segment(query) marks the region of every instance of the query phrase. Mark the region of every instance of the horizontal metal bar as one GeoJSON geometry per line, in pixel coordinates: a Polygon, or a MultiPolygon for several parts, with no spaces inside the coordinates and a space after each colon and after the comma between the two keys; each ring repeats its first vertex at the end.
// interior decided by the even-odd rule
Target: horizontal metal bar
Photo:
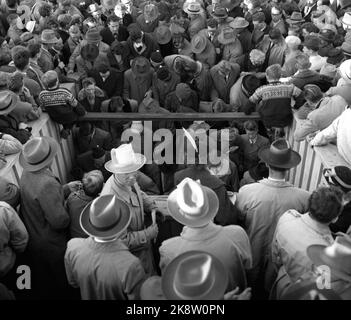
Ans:
{"type": "Polygon", "coordinates": [[[256,120],[260,119],[259,114],[257,113],[253,113],[250,115],[246,115],[245,113],[241,112],[215,113],[171,113],[167,114],[135,113],[106,113],[88,112],[86,115],[79,118],[78,121],[106,120],[124,120],[128,121],[143,120],[171,120],[176,121],[183,120],[212,121],[247,120],[256,120]]]}

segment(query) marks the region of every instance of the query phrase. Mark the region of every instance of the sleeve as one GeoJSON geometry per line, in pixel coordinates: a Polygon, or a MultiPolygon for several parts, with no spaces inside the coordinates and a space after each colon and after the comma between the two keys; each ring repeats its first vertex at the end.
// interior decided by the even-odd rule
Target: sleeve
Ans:
{"type": "Polygon", "coordinates": [[[126,276],[126,277],[124,285],[124,291],[128,298],[128,300],[140,300],[140,290],[141,286],[146,279],[145,271],[144,270],[138,258],[132,265],[131,265],[126,276]]]}
{"type": "Polygon", "coordinates": [[[68,282],[71,286],[75,288],[79,288],[79,285],[76,278],[75,280],[75,278],[71,265],[71,251],[70,240],[67,245],[67,249],[65,254],[64,261],[65,269],[68,282]]]}
{"type": "Polygon", "coordinates": [[[149,197],[148,196],[145,192],[141,191],[140,190],[142,197],[143,201],[144,209],[146,212],[150,212],[154,209],[156,210],[157,208],[156,203],[149,197]]]}
{"type": "Polygon", "coordinates": [[[319,130],[317,126],[309,119],[307,119],[303,121],[302,120],[300,125],[296,127],[294,134],[294,140],[296,141],[300,141],[304,140],[307,136],[309,134],[315,132],[319,130]]]}
{"type": "Polygon", "coordinates": [[[261,88],[258,88],[254,93],[249,99],[250,102],[257,104],[262,98],[262,92],[261,88]]]}
{"type": "Polygon", "coordinates": [[[165,269],[170,262],[171,261],[171,257],[167,255],[164,245],[162,244],[159,249],[160,257],[159,267],[161,272],[161,274],[162,276],[165,269]]]}
{"type": "Polygon", "coordinates": [[[17,252],[23,252],[25,249],[27,245],[28,241],[28,234],[26,229],[23,223],[20,219],[17,213],[13,208],[9,206],[9,207],[4,209],[8,212],[9,220],[9,222],[8,227],[10,235],[10,246],[17,252]]]}
{"type": "Polygon", "coordinates": [[[333,121],[331,125],[322,131],[318,133],[317,134],[311,142],[311,145],[316,146],[328,144],[331,141],[335,140],[337,136],[338,127],[341,115],[333,121]]]}
{"type": "Polygon", "coordinates": [[[21,151],[22,150],[22,146],[21,142],[14,137],[8,134],[4,134],[2,138],[0,140],[0,150],[5,153],[5,155],[13,154],[21,151]]]}
{"type": "Polygon", "coordinates": [[[43,192],[40,193],[38,199],[41,207],[44,213],[45,218],[48,222],[52,229],[57,230],[64,229],[68,227],[70,220],[69,216],[64,206],[64,200],[63,189],[60,183],[52,180],[44,181],[42,188],[43,192]]]}
{"type": "Polygon", "coordinates": [[[246,190],[245,186],[240,189],[236,199],[235,205],[239,212],[238,213],[238,220],[242,222],[245,222],[248,210],[247,206],[245,203],[245,190],[246,190]]]}
{"type": "Polygon", "coordinates": [[[78,101],[76,99],[73,95],[74,94],[70,93],[67,96],[67,100],[66,100],[69,105],[73,107],[76,107],[78,105],[78,101]]]}
{"type": "Polygon", "coordinates": [[[77,59],[80,57],[77,57],[76,60],[77,68],[77,72],[81,80],[82,79],[83,79],[87,77],[87,74],[86,67],[83,60],[81,59],[77,59]]]}
{"type": "Polygon", "coordinates": [[[240,240],[235,242],[238,247],[239,247],[240,251],[240,255],[242,259],[245,269],[248,270],[252,268],[252,263],[253,263],[251,247],[250,241],[246,233],[242,227],[237,226],[237,234],[240,235],[240,240]]]}
{"type": "Polygon", "coordinates": [[[132,98],[130,96],[130,84],[127,72],[125,72],[124,75],[123,93],[123,97],[124,99],[128,99],[132,98]]]}
{"type": "Polygon", "coordinates": [[[68,71],[72,71],[73,73],[76,63],[76,58],[80,55],[81,45],[82,44],[78,44],[71,55],[71,56],[69,60],[68,67],[67,66],[68,71]]]}
{"type": "Polygon", "coordinates": [[[147,243],[147,237],[145,229],[144,230],[136,231],[125,231],[125,232],[121,234],[121,239],[130,250],[132,250],[142,245],[147,243]]]}

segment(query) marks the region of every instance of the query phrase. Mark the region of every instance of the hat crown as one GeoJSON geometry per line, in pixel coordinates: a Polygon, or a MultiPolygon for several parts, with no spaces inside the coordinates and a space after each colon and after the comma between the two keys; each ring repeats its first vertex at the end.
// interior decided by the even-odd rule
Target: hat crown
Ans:
{"type": "Polygon", "coordinates": [[[174,284],[175,291],[179,294],[178,295],[184,299],[195,298],[204,294],[208,292],[213,286],[215,280],[213,273],[213,261],[212,257],[208,254],[204,253],[197,253],[192,256],[188,257],[181,262],[178,267],[175,273],[174,284]]]}
{"type": "Polygon", "coordinates": [[[36,165],[44,161],[49,155],[51,151],[50,143],[46,140],[41,138],[42,137],[38,137],[30,140],[24,145],[23,150],[23,154],[24,158],[28,163],[32,165],[36,165]]]}
{"type": "Polygon", "coordinates": [[[177,187],[177,202],[182,213],[184,215],[191,219],[195,219],[207,214],[208,208],[208,202],[204,192],[200,184],[189,178],[185,178],[177,187]]]}
{"type": "Polygon", "coordinates": [[[128,143],[130,144],[123,144],[117,148],[111,150],[111,156],[112,164],[120,166],[132,164],[136,162],[135,155],[134,151],[132,147],[132,144],[128,143]]]}
{"type": "Polygon", "coordinates": [[[8,91],[3,91],[1,92],[0,93],[0,110],[3,110],[10,106],[12,102],[12,97],[13,95],[8,91]]]}
{"type": "Polygon", "coordinates": [[[116,203],[116,198],[113,194],[108,196],[104,196],[94,199],[90,207],[89,217],[91,222],[92,226],[98,230],[107,230],[115,226],[121,219],[122,212],[120,207],[116,203]]]}
{"type": "Polygon", "coordinates": [[[86,32],[86,38],[87,42],[97,42],[101,40],[101,36],[98,30],[96,29],[91,29],[86,32]]]}
{"type": "Polygon", "coordinates": [[[223,28],[222,31],[224,40],[225,39],[230,39],[234,38],[235,35],[233,29],[231,28],[223,28]]]}
{"type": "Polygon", "coordinates": [[[44,29],[41,34],[41,41],[44,43],[50,43],[57,42],[58,40],[56,37],[55,32],[53,30],[49,29],[44,29]]]}
{"type": "Polygon", "coordinates": [[[273,156],[283,162],[288,160],[290,156],[290,145],[287,139],[277,139],[271,144],[270,149],[272,156],[273,156]]]}
{"type": "Polygon", "coordinates": [[[187,8],[189,12],[193,12],[195,13],[200,12],[201,8],[201,5],[197,2],[193,2],[189,3],[187,8]]]}
{"type": "Polygon", "coordinates": [[[302,16],[301,12],[294,11],[291,15],[290,20],[293,20],[298,21],[302,20],[302,16]]]}

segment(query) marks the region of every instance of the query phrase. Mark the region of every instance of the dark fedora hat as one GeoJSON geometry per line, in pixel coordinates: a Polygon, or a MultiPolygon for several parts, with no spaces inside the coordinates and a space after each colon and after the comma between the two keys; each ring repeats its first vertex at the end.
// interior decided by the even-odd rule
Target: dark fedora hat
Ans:
{"type": "Polygon", "coordinates": [[[131,218],[131,214],[129,206],[125,202],[113,195],[104,195],[95,199],[84,208],[80,216],[80,224],[82,228],[88,235],[103,239],[114,237],[124,231],[129,225],[131,218]]]}
{"type": "Polygon", "coordinates": [[[292,168],[298,165],[301,160],[301,156],[296,151],[292,150],[288,141],[284,138],[280,138],[272,142],[272,144],[268,147],[263,148],[259,150],[258,154],[259,158],[267,164],[271,166],[279,168],[288,169],[292,168]]]}
{"type": "Polygon", "coordinates": [[[223,298],[228,285],[228,273],[221,261],[213,255],[209,253],[201,251],[190,251],[179,255],[169,263],[164,272],[162,279],[162,290],[167,300],[219,300],[223,298]]]}
{"type": "Polygon", "coordinates": [[[57,153],[58,149],[58,143],[53,138],[44,136],[42,137],[36,137],[26,142],[20,155],[19,160],[20,165],[26,170],[33,172],[37,171],[49,165],[57,153]]]}
{"type": "Polygon", "coordinates": [[[98,56],[99,55],[99,51],[98,47],[94,44],[89,43],[82,47],[82,48],[80,53],[83,59],[86,60],[91,61],[95,60],[98,56]]]}
{"type": "Polygon", "coordinates": [[[241,87],[244,94],[248,97],[250,97],[261,85],[261,80],[259,79],[254,75],[245,75],[242,80],[242,84],[241,87]]]}

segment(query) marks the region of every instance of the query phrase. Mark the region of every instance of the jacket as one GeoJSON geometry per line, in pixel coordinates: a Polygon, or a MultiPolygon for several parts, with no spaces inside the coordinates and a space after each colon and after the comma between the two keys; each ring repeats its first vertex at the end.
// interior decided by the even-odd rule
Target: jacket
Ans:
{"type": "Polygon", "coordinates": [[[241,188],[237,196],[235,205],[240,212],[240,219],[244,221],[245,227],[249,237],[252,248],[253,262],[253,266],[250,277],[252,282],[258,281],[264,281],[262,277],[266,270],[271,257],[271,243],[273,239],[273,235],[278,221],[281,215],[289,209],[294,209],[302,213],[307,212],[308,206],[308,201],[310,194],[306,191],[295,187],[289,183],[284,181],[275,181],[268,179],[264,179],[258,182],[246,185],[241,188]]]}
{"type": "Polygon", "coordinates": [[[203,52],[196,54],[195,55],[195,60],[196,60],[202,63],[205,67],[210,68],[214,66],[216,62],[216,58],[217,54],[216,53],[215,47],[209,40],[205,40],[207,41],[207,44],[205,49],[203,52]]]}
{"type": "Polygon", "coordinates": [[[226,80],[224,76],[220,71],[220,69],[218,65],[213,66],[210,71],[210,72],[212,79],[213,85],[216,91],[215,95],[226,103],[230,103],[230,96],[229,98],[230,91],[232,87],[236,82],[240,74],[240,66],[237,64],[233,64],[230,71],[227,79],[226,80]]]}
{"type": "Polygon", "coordinates": [[[38,64],[42,71],[44,73],[50,70],[54,70],[55,68],[53,58],[49,51],[42,47],[41,47],[38,59],[38,64]]]}
{"type": "Polygon", "coordinates": [[[339,95],[345,99],[348,105],[351,105],[351,84],[345,84],[343,85],[339,85],[335,87],[331,87],[326,93],[326,95],[331,96],[335,95],[339,95]]]}
{"type": "Polygon", "coordinates": [[[75,128],[73,131],[73,138],[77,152],[80,154],[88,151],[97,146],[99,146],[103,148],[107,151],[108,151],[112,148],[111,141],[111,137],[110,133],[106,131],[99,128],[94,128],[93,132],[88,136],[82,136],[79,132],[79,128],[75,128]]]}
{"type": "Polygon", "coordinates": [[[129,31],[128,33],[127,28],[122,25],[120,25],[118,31],[117,38],[115,38],[111,31],[108,27],[105,28],[100,31],[100,35],[102,36],[102,41],[110,46],[116,40],[120,41],[119,42],[128,40],[129,35],[129,31]]]}
{"type": "Polygon", "coordinates": [[[155,77],[153,84],[152,90],[153,92],[153,96],[155,100],[159,101],[161,107],[164,107],[167,97],[171,92],[175,91],[177,84],[180,83],[180,77],[172,71],[170,71],[171,75],[171,77],[169,81],[163,81],[157,78],[156,74],[154,75],[155,77]]]}
{"type": "Polygon", "coordinates": [[[113,69],[110,69],[110,75],[103,82],[103,80],[98,71],[94,70],[92,70],[88,72],[88,76],[90,76],[94,78],[96,82],[96,85],[106,93],[107,98],[110,98],[114,96],[122,96],[123,90],[123,73],[113,69]]]}
{"type": "Polygon", "coordinates": [[[109,67],[109,63],[106,54],[99,53],[99,55],[94,61],[90,61],[86,60],[80,55],[76,58],[77,71],[80,78],[81,79],[88,77],[89,72],[93,71],[97,64],[103,62],[107,64],[109,67]]]}
{"type": "Polygon", "coordinates": [[[200,228],[192,228],[185,226],[180,236],[175,237],[164,241],[159,249],[160,253],[160,267],[162,274],[170,262],[175,258],[181,254],[189,251],[196,250],[204,251],[212,254],[222,262],[228,272],[229,278],[228,286],[226,291],[230,291],[238,286],[241,291],[247,287],[246,270],[250,269],[252,265],[252,259],[250,243],[245,231],[240,226],[218,226],[211,222],[207,226],[200,228]]]}
{"type": "Polygon", "coordinates": [[[336,95],[331,97],[326,97],[321,100],[317,108],[313,110],[307,115],[307,119],[302,121],[300,125],[296,127],[294,134],[294,139],[297,141],[301,141],[306,138],[309,134],[317,131],[322,130],[329,126],[333,121],[335,119],[342,114],[346,107],[348,103],[340,96],[336,95]]]}
{"type": "Polygon", "coordinates": [[[296,86],[301,89],[303,89],[306,84],[314,84],[318,85],[323,92],[326,92],[332,85],[332,80],[330,77],[320,74],[317,72],[310,70],[301,70],[294,74],[289,82],[292,83],[296,86]]]}
{"type": "Polygon", "coordinates": [[[140,287],[145,279],[145,273],[138,258],[131,254],[126,246],[119,239],[115,241],[106,243],[98,243],[91,237],[84,239],[76,238],[69,241],[65,255],[65,266],[67,278],[70,285],[76,288],[80,288],[81,296],[82,300],[138,300],[140,287]]]}
{"type": "Polygon", "coordinates": [[[331,123],[331,125],[326,128],[318,133],[311,142],[312,145],[324,145],[330,142],[337,140],[337,148],[340,155],[351,165],[351,125],[350,127],[351,119],[351,109],[348,107],[342,114],[331,123]]]}
{"type": "Polygon", "coordinates": [[[243,54],[243,49],[240,40],[236,37],[234,42],[227,44],[223,46],[222,55],[222,60],[226,60],[232,63],[237,63],[240,56],[243,54]]]}
{"type": "Polygon", "coordinates": [[[101,193],[101,195],[109,194],[113,194],[127,203],[131,210],[132,216],[131,221],[125,233],[121,235],[121,239],[131,252],[139,258],[147,275],[152,275],[155,271],[155,267],[151,247],[151,243],[147,236],[145,229],[144,219],[145,212],[150,212],[154,209],[157,209],[155,204],[152,199],[151,201],[145,193],[141,191],[137,182],[134,186],[134,191],[130,194],[131,191],[117,182],[114,175],[107,180],[101,193]]]}
{"type": "Polygon", "coordinates": [[[212,175],[207,169],[200,170],[193,168],[187,168],[182,170],[175,173],[174,179],[175,185],[178,185],[186,176],[194,180],[200,180],[201,184],[212,189],[216,194],[218,198],[219,202],[219,207],[218,212],[214,219],[214,221],[216,224],[224,226],[233,224],[237,224],[238,218],[235,206],[233,205],[228,196],[226,188],[224,182],[217,177],[212,175]]]}
{"type": "Polygon", "coordinates": [[[144,32],[143,41],[143,42],[145,46],[145,50],[140,54],[136,51],[133,45],[133,42],[130,37],[127,40],[127,46],[129,50],[129,53],[128,60],[131,60],[136,57],[140,55],[144,56],[148,59],[150,59],[152,52],[158,51],[159,47],[157,43],[154,39],[152,35],[145,33],[144,32]]]}
{"type": "Polygon", "coordinates": [[[26,229],[23,223],[19,217],[16,211],[8,204],[6,202],[0,201],[0,277],[4,277],[13,267],[15,263],[16,257],[16,252],[19,253],[24,251],[27,245],[28,241],[28,234],[26,229]]]}

